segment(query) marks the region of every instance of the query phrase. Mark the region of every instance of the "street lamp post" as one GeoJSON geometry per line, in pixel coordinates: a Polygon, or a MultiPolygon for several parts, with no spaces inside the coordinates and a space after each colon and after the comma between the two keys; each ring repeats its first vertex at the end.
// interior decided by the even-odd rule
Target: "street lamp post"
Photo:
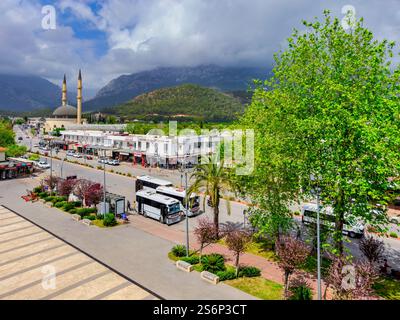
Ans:
{"type": "Polygon", "coordinates": [[[63,165],[66,158],[65,156],[62,160],[60,170],[60,176],[62,180],[63,177],[63,165]]]}
{"type": "Polygon", "coordinates": [[[52,195],[53,191],[53,184],[52,175],[53,169],[52,152],[52,145],[51,140],[49,144],[50,150],[50,195],[52,195]]]}
{"type": "MultiPolygon", "coordinates": [[[[321,248],[320,239],[320,193],[321,189],[320,189],[318,181],[317,180],[316,185],[314,192],[316,193],[317,209],[317,262],[317,290],[318,300],[321,300],[322,296],[321,291],[321,253],[320,246],[321,248]]],[[[316,180],[316,179],[312,174],[310,178],[312,182],[316,180]]]]}
{"type": "Polygon", "coordinates": [[[106,211],[106,163],[105,159],[106,155],[106,151],[104,148],[103,153],[104,151],[103,168],[103,217],[105,217],[106,211]]]}

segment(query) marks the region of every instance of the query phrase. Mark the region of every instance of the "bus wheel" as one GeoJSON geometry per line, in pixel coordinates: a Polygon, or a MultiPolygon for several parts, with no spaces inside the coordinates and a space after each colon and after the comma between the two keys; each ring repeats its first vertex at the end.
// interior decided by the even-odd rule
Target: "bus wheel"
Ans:
{"type": "Polygon", "coordinates": [[[351,230],[348,234],[350,238],[355,238],[356,236],[357,235],[353,232],[351,230]]]}

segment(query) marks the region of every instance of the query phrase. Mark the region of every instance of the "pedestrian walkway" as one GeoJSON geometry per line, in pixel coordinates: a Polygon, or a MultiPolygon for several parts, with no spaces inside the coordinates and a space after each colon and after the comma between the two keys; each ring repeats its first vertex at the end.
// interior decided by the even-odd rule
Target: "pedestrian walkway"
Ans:
{"type": "Polygon", "coordinates": [[[119,299],[130,300],[157,299],[155,295],[140,287],[131,281],[61,240],[0,205],[0,300],[14,299],[19,300],[23,299],[46,300],[54,299],[59,300],[67,299],[80,300],[115,300],[119,299]]]}
{"type": "MultiPolygon", "coordinates": [[[[179,230],[173,229],[165,225],[157,223],[154,223],[154,220],[148,219],[138,215],[134,215],[129,217],[132,226],[154,235],[178,244],[184,244],[186,241],[186,233],[179,230]]],[[[284,284],[284,275],[277,263],[268,260],[262,257],[248,253],[243,253],[240,258],[240,263],[244,265],[254,266],[260,269],[263,277],[269,280],[282,284],[284,284]]],[[[207,254],[212,253],[218,253],[223,255],[228,263],[233,265],[235,260],[233,254],[229,251],[227,247],[219,244],[213,244],[204,248],[203,252],[207,254]]],[[[314,293],[314,298],[317,298],[317,283],[316,278],[309,274],[304,272],[299,272],[291,277],[301,275],[307,278],[309,283],[310,283],[314,293]]],[[[200,246],[193,238],[193,234],[190,237],[190,248],[194,250],[198,250],[200,246]]],[[[331,295],[328,289],[327,297],[330,299],[331,295]]],[[[325,286],[323,283],[322,288],[322,292],[324,294],[325,286]]]]}

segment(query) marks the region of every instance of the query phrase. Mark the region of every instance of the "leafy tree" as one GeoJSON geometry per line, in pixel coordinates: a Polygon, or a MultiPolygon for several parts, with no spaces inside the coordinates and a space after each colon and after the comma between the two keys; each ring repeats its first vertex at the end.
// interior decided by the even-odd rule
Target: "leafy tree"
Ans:
{"type": "Polygon", "coordinates": [[[200,218],[197,226],[194,230],[194,236],[195,234],[197,240],[200,245],[200,256],[199,258],[201,262],[201,260],[202,252],[204,247],[209,244],[213,243],[217,241],[215,225],[214,224],[210,219],[206,217],[207,218],[200,218]]]}
{"type": "Polygon", "coordinates": [[[94,183],[86,179],[78,179],[73,190],[74,194],[82,200],[82,206],[83,204],[87,205],[86,200],[86,196],[88,195],[88,191],[89,191],[93,184],[94,183]]]}
{"type": "Polygon", "coordinates": [[[86,193],[85,196],[85,202],[87,206],[97,205],[103,198],[103,187],[101,184],[97,183],[92,183],[88,188],[86,193]]]}
{"type": "Polygon", "coordinates": [[[240,256],[246,249],[246,247],[251,240],[251,236],[248,231],[237,229],[233,230],[227,230],[225,240],[229,250],[233,252],[235,256],[235,260],[236,276],[237,278],[239,271],[239,260],[240,256]]]}
{"type": "Polygon", "coordinates": [[[19,157],[27,153],[27,147],[25,146],[13,144],[7,147],[6,154],[7,157],[19,157]]]}
{"type": "Polygon", "coordinates": [[[15,134],[13,131],[9,121],[6,121],[4,120],[0,122],[0,146],[3,147],[7,147],[14,144],[15,142],[15,134]]]}
{"type": "MultiPolygon", "coordinates": [[[[221,198],[225,192],[236,192],[238,188],[237,184],[232,180],[228,171],[224,166],[224,161],[217,161],[217,156],[211,156],[202,160],[200,164],[197,165],[194,172],[191,176],[194,181],[187,193],[187,196],[194,192],[205,191],[203,206],[205,209],[205,202],[207,197],[209,197],[210,203],[213,208],[214,222],[217,237],[219,237],[219,207],[221,198]]],[[[227,204],[228,214],[230,214],[230,202],[226,201],[227,204]]]]}
{"type": "Polygon", "coordinates": [[[271,79],[259,84],[255,91],[252,101],[241,123],[255,130],[255,170],[252,176],[246,178],[247,190],[254,195],[263,195],[275,209],[278,204],[288,208],[293,201],[309,199],[315,186],[309,181],[312,174],[317,177],[323,203],[333,207],[335,218],[335,253],[343,254],[343,237],[342,232],[345,219],[352,221],[359,219],[377,227],[385,227],[386,214],[376,214],[372,210],[378,204],[386,205],[390,199],[386,193],[389,178],[398,176],[400,165],[400,137],[399,68],[391,69],[394,42],[376,40],[371,32],[363,26],[363,19],[358,20],[350,30],[344,30],[339,20],[326,11],[324,21],[304,22],[306,33],[295,30],[288,42],[288,49],[275,56],[276,65],[271,79]]]}
{"type": "Polygon", "coordinates": [[[75,179],[65,179],[60,181],[58,185],[58,193],[62,196],[69,196],[73,190],[77,182],[77,180],[75,179]]]}
{"type": "Polygon", "coordinates": [[[373,291],[372,287],[378,277],[378,274],[375,268],[369,263],[360,262],[352,263],[348,258],[344,256],[337,256],[333,257],[333,261],[329,269],[329,271],[325,281],[327,285],[325,293],[329,286],[333,289],[333,298],[337,300],[353,300],[370,299],[373,291]]]}
{"type": "Polygon", "coordinates": [[[276,242],[276,251],[279,259],[278,264],[284,273],[284,279],[285,297],[288,297],[288,292],[290,281],[289,283],[290,277],[299,266],[304,263],[309,255],[309,248],[301,241],[296,239],[289,236],[285,236],[281,238],[281,240],[276,242]]]}

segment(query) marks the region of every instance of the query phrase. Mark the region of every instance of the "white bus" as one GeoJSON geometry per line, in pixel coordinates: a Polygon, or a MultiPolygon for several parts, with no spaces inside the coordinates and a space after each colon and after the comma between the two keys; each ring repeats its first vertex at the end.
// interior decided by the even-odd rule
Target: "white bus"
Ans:
{"type": "Polygon", "coordinates": [[[141,176],[137,177],[137,179],[135,183],[135,190],[136,192],[140,190],[147,190],[154,191],[154,193],[158,186],[172,187],[173,186],[171,182],[166,180],[159,179],[151,176],[141,176]]]}
{"type": "Polygon", "coordinates": [[[141,190],[136,193],[136,198],[137,212],[147,217],[155,219],[164,224],[170,225],[177,222],[181,221],[183,214],[181,208],[181,204],[178,200],[158,194],[153,191],[141,190]]]}
{"type": "MultiPolygon", "coordinates": [[[[185,201],[186,197],[186,193],[185,189],[172,187],[159,186],[156,190],[157,193],[163,195],[176,199],[182,204],[183,210],[185,213],[186,211],[186,206],[185,201]]],[[[189,209],[187,213],[188,216],[190,217],[194,216],[199,213],[200,209],[200,202],[199,195],[198,197],[195,193],[191,193],[188,205],[189,209]]]]}
{"type": "MultiPolygon", "coordinates": [[[[345,221],[343,228],[343,233],[347,235],[352,238],[358,237],[362,237],[364,234],[364,224],[358,221],[353,222],[345,221]]],[[[312,203],[308,204],[304,204],[302,208],[302,223],[307,224],[316,224],[317,220],[317,205],[312,203]]],[[[320,207],[320,224],[332,230],[335,226],[335,216],[331,207],[320,207]]]]}

